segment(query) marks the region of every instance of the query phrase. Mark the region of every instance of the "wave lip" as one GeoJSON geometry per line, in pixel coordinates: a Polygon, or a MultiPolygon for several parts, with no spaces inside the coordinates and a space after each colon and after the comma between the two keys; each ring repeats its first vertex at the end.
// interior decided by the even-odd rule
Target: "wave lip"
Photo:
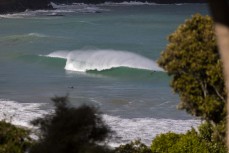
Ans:
{"type": "Polygon", "coordinates": [[[51,53],[45,56],[51,57],[62,58],[63,58],[67,60],[65,67],[66,70],[73,71],[77,71],[84,72],[92,70],[102,71],[104,70],[108,70],[114,68],[124,67],[136,69],[141,69],[155,71],[164,71],[159,67],[158,67],[157,63],[152,60],[137,54],[130,52],[125,51],[109,50],[77,50],[75,51],[68,52],[64,51],[59,51],[51,53]]]}
{"type": "Polygon", "coordinates": [[[69,52],[67,51],[55,51],[57,52],[53,52],[45,56],[47,57],[56,58],[67,59],[67,56],[69,52]]]}

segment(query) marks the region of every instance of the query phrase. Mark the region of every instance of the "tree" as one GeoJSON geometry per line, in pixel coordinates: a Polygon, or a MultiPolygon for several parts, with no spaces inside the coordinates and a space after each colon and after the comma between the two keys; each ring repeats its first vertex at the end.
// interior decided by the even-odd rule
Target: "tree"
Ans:
{"type": "Polygon", "coordinates": [[[108,153],[111,151],[104,145],[98,145],[97,142],[103,142],[109,135],[111,131],[103,121],[99,113],[95,108],[84,105],[78,108],[70,107],[68,105],[68,97],[56,97],[52,99],[55,105],[55,109],[54,113],[46,115],[42,118],[39,118],[33,121],[32,120],[32,124],[39,127],[40,131],[40,138],[37,144],[36,144],[31,148],[30,153],[93,153],[97,152],[102,153],[108,153]]]}
{"type": "Polygon", "coordinates": [[[3,120],[4,121],[0,121],[0,153],[23,153],[32,145],[32,141],[30,137],[29,138],[30,131],[19,127],[17,127],[3,120]]]}
{"type": "Polygon", "coordinates": [[[226,100],[226,94],[222,70],[222,64],[219,53],[217,48],[216,39],[214,32],[214,28],[212,19],[208,16],[202,16],[196,13],[191,19],[187,20],[184,24],[180,25],[176,31],[168,37],[169,43],[158,61],[159,65],[165,69],[172,78],[171,85],[175,92],[179,94],[181,101],[179,104],[178,108],[186,110],[189,113],[200,118],[205,120],[210,123],[214,130],[215,135],[222,141],[224,141],[226,112],[225,106],[226,100]]]}

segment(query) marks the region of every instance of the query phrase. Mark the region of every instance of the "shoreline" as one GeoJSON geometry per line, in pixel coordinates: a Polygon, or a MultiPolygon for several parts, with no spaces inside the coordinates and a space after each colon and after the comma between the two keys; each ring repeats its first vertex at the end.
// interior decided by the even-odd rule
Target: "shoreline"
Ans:
{"type": "Polygon", "coordinates": [[[40,10],[55,10],[54,6],[52,4],[60,5],[63,4],[68,5],[77,4],[84,4],[88,5],[93,4],[91,5],[111,3],[117,4],[128,3],[136,3],[163,4],[187,4],[185,3],[190,4],[200,3],[203,4],[207,2],[204,0],[198,0],[194,2],[192,1],[194,0],[147,0],[149,1],[141,0],[136,1],[124,0],[94,0],[71,0],[65,1],[55,0],[49,1],[51,0],[41,0],[43,1],[37,0],[29,1],[29,2],[25,0],[15,1],[17,2],[4,0],[5,1],[0,2],[0,14],[2,15],[7,14],[11,14],[23,12],[27,10],[33,10],[31,11],[40,10]]]}

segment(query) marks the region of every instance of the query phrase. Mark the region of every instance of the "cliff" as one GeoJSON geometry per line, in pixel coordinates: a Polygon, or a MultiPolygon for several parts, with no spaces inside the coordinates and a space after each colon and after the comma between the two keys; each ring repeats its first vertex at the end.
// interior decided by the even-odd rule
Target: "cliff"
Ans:
{"type": "Polygon", "coordinates": [[[4,14],[4,13],[21,12],[26,10],[27,9],[35,10],[40,9],[49,9],[53,8],[49,5],[49,1],[47,0],[0,0],[0,13],[4,14]]]}

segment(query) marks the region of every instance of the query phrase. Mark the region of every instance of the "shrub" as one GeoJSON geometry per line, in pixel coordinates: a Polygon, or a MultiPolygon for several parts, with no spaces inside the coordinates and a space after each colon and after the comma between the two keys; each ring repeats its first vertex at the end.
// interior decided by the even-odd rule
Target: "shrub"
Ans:
{"type": "Polygon", "coordinates": [[[23,128],[20,128],[13,125],[3,120],[4,121],[0,121],[0,153],[24,153],[32,144],[32,142],[29,136],[30,131],[23,128]]]}
{"type": "Polygon", "coordinates": [[[97,153],[108,153],[111,151],[104,145],[98,145],[97,142],[103,142],[109,135],[111,131],[103,121],[98,111],[93,107],[86,106],[84,105],[78,108],[70,107],[68,105],[68,97],[57,97],[52,99],[55,105],[55,110],[53,114],[49,114],[37,119],[32,122],[32,124],[38,126],[40,130],[40,138],[38,142],[31,149],[30,153],[97,153]]]}
{"type": "Polygon", "coordinates": [[[202,137],[200,135],[195,129],[193,129],[184,134],[179,134],[168,132],[170,133],[162,134],[158,135],[153,141],[151,147],[151,149],[152,153],[227,153],[226,148],[225,146],[219,143],[215,142],[208,141],[202,137]]]}
{"type": "Polygon", "coordinates": [[[135,140],[137,141],[132,141],[131,143],[123,145],[121,145],[115,149],[115,153],[151,153],[150,147],[149,149],[145,144],[144,144],[139,141],[141,140],[135,140]]]}

